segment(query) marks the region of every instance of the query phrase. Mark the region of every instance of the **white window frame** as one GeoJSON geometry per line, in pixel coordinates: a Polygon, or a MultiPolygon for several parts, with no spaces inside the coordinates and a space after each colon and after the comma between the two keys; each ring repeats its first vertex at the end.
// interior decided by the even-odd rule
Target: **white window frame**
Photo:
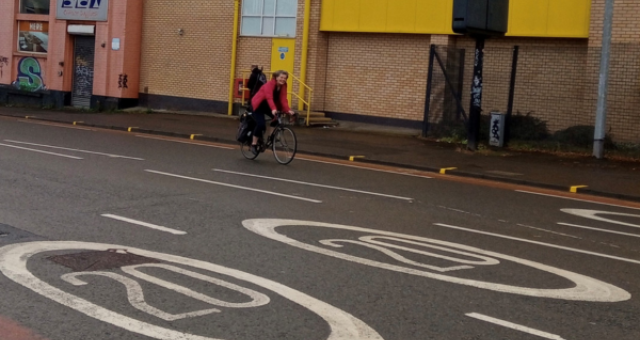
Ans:
{"type": "MultiPolygon", "coordinates": [[[[243,15],[244,9],[241,10],[240,36],[253,37],[274,37],[291,38],[295,38],[297,33],[297,14],[299,5],[297,0],[295,1],[296,5],[295,15],[292,16],[276,15],[278,2],[279,0],[274,0],[274,11],[272,16],[264,14],[264,8],[265,0],[259,0],[261,5],[260,8],[259,15],[243,15]],[[293,19],[296,23],[293,34],[292,36],[288,35],[275,35],[276,23],[279,18],[286,19],[293,19]],[[259,35],[253,34],[244,34],[242,31],[243,23],[245,18],[260,18],[260,28],[261,32],[259,35]],[[263,21],[264,23],[264,18],[273,18],[273,25],[271,31],[266,34],[265,35],[263,21]]],[[[244,6],[245,0],[243,0],[242,5],[244,6]]]]}

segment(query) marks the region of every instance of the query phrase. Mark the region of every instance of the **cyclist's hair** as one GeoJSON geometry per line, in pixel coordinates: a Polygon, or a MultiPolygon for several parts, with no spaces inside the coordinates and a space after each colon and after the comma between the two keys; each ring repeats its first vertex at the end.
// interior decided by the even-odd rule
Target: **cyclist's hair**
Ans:
{"type": "Polygon", "coordinates": [[[289,78],[289,74],[288,72],[283,70],[280,70],[273,73],[273,79],[277,79],[280,75],[284,75],[283,74],[287,76],[287,78],[289,78]]]}

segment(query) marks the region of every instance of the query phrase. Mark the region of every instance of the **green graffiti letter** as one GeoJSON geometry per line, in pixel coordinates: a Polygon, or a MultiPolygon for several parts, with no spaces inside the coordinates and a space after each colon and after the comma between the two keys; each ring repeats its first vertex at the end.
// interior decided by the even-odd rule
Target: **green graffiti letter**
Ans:
{"type": "Polygon", "coordinates": [[[19,64],[18,67],[19,74],[18,77],[21,89],[22,89],[34,92],[39,90],[43,88],[44,82],[41,75],[41,67],[39,63],[36,59],[31,57],[27,57],[22,59],[19,64]]]}

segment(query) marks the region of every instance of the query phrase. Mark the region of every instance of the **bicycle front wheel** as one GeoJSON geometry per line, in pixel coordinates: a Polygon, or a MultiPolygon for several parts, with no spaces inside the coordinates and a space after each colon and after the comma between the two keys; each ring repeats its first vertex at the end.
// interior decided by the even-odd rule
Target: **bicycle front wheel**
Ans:
{"type": "Polygon", "coordinates": [[[272,147],[274,156],[277,162],[281,164],[286,165],[290,163],[294,158],[297,151],[297,139],[295,133],[289,128],[286,127],[277,129],[274,133],[274,137],[272,147]]]}

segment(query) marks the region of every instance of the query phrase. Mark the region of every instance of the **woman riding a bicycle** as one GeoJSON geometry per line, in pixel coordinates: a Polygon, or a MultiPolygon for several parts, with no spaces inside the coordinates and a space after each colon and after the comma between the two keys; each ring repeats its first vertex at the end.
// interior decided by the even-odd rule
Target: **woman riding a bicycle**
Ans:
{"type": "Polygon", "coordinates": [[[256,156],[259,151],[257,147],[259,139],[262,137],[266,129],[265,115],[275,119],[276,112],[281,112],[293,115],[294,113],[290,108],[288,101],[287,82],[289,76],[288,72],[280,70],[274,73],[272,80],[263,85],[251,100],[251,103],[254,110],[252,115],[256,123],[251,146],[251,152],[256,156]]]}

